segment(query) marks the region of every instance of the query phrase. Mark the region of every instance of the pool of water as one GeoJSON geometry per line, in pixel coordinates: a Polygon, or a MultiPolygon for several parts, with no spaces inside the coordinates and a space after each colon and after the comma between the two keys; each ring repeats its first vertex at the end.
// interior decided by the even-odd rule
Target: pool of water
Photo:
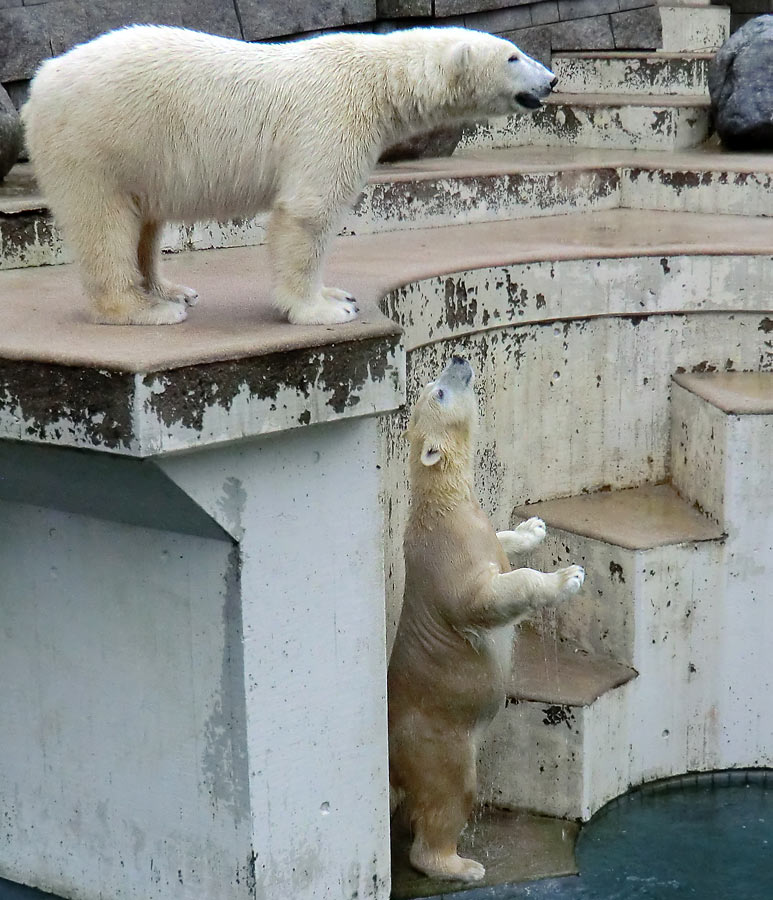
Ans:
{"type": "Polygon", "coordinates": [[[580,876],[441,895],[447,900],[655,900],[773,900],[773,771],[732,772],[686,776],[647,786],[612,802],[595,816],[582,831],[576,847],[580,876]]]}

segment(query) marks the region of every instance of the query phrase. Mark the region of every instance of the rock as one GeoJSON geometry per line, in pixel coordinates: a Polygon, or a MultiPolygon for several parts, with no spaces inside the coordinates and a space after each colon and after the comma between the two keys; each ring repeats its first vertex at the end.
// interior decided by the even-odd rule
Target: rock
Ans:
{"type": "Polygon", "coordinates": [[[22,127],[20,118],[4,88],[0,85],[0,181],[16,162],[22,147],[22,127]]]}
{"type": "Polygon", "coordinates": [[[456,147],[464,130],[464,125],[452,125],[438,128],[428,132],[416,135],[390,147],[382,153],[379,162],[394,162],[421,158],[450,156],[456,147]]]}
{"type": "Polygon", "coordinates": [[[773,15],[764,15],[748,21],[724,43],[711,63],[709,71],[709,87],[716,130],[723,144],[730,150],[773,150],[773,27],[773,15]]]}

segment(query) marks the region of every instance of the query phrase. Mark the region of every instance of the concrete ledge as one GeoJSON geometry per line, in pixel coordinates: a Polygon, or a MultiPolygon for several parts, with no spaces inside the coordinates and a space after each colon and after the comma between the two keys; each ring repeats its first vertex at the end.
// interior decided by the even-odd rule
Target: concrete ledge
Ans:
{"type": "Polygon", "coordinates": [[[553,635],[545,635],[529,623],[519,626],[514,643],[513,668],[507,698],[517,701],[536,701],[567,706],[588,706],[603,694],[628,682],[637,675],[636,670],[605,656],[592,654],[566,640],[558,639],[553,635]]]}
{"type": "MultiPolygon", "coordinates": [[[[734,415],[773,415],[773,375],[769,373],[747,372],[735,372],[731,373],[707,373],[703,374],[679,373],[673,376],[673,380],[682,387],[700,397],[723,412],[734,415]]],[[[769,320],[769,330],[773,331],[773,320],[769,320]]]]}
{"type": "Polygon", "coordinates": [[[536,515],[544,519],[548,526],[631,550],[646,550],[671,544],[694,543],[719,539],[723,536],[721,530],[682,499],[670,485],[655,485],[620,491],[602,492],[533,504],[515,509],[514,514],[523,518],[536,515]]]}

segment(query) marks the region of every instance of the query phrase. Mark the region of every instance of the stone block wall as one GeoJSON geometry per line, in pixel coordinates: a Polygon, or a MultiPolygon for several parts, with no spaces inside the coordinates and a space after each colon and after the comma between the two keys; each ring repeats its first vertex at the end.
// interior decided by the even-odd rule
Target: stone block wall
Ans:
{"type": "MultiPolygon", "coordinates": [[[[419,25],[460,25],[503,35],[515,41],[527,52],[548,63],[553,50],[648,49],[659,46],[660,23],[655,0],[499,0],[88,0],[0,0],[0,80],[18,106],[24,100],[28,81],[41,61],[113,28],[132,23],[152,23],[176,25],[249,41],[284,40],[339,29],[382,31],[419,25]]],[[[748,3],[763,3],[771,0],[739,0],[748,3]]]]}

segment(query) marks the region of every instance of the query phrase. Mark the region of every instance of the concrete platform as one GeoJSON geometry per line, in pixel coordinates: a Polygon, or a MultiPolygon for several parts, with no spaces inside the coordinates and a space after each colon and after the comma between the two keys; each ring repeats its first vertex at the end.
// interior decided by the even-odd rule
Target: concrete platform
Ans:
{"type": "MultiPolygon", "coordinates": [[[[484,809],[465,831],[460,842],[460,854],[473,856],[487,867],[484,881],[468,888],[478,889],[486,885],[501,885],[554,876],[577,874],[573,851],[579,829],[577,823],[523,812],[507,812],[484,809]]],[[[444,895],[464,889],[463,883],[431,879],[415,871],[408,862],[409,838],[405,832],[393,832],[392,849],[392,900],[444,895]]]]}

